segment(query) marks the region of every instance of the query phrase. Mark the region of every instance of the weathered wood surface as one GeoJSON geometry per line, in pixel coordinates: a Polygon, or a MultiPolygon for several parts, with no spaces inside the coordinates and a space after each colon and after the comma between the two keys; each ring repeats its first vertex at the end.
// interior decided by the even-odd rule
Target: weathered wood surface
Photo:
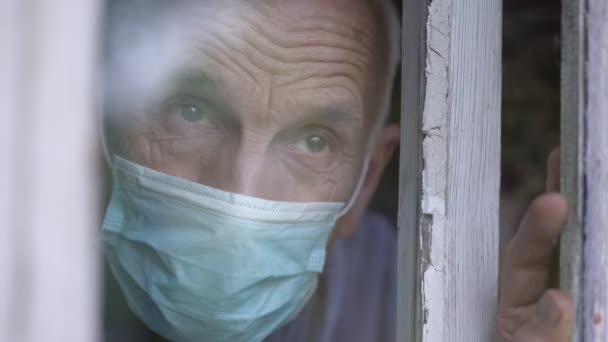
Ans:
{"type": "Polygon", "coordinates": [[[608,242],[608,205],[606,201],[608,189],[608,4],[602,0],[564,0],[563,4],[562,75],[562,191],[568,199],[570,207],[570,216],[567,228],[561,239],[560,258],[560,286],[571,294],[577,309],[576,329],[572,342],[608,341],[608,335],[608,242]]]}
{"type": "Polygon", "coordinates": [[[583,314],[578,309],[582,309],[581,295],[582,257],[581,253],[583,237],[583,173],[584,129],[583,125],[584,105],[584,42],[585,0],[562,0],[562,20],[561,115],[561,138],[562,142],[561,151],[561,191],[567,198],[569,205],[569,220],[560,242],[560,287],[570,294],[577,308],[577,322],[572,341],[577,342],[583,341],[581,334],[582,320],[583,314]]]}
{"type": "MultiPolygon", "coordinates": [[[[402,139],[402,170],[400,259],[412,256],[403,250],[412,246],[406,239],[416,234],[418,273],[409,277],[417,286],[417,341],[485,342],[493,340],[498,278],[500,143],[501,50],[502,4],[497,0],[434,0],[428,9],[425,90],[419,92],[424,98],[422,119],[417,121],[414,114],[403,113],[402,126],[416,125],[418,132],[404,127],[402,139]],[[410,163],[414,163],[419,169],[413,176],[410,163]],[[422,189],[416,187],[415,180],[421,178],[422,189]],[[418,153],[422,156],[422,161],[415,164],[418,153]],[[407,216],[415,213],[419,216],[414,218],[407,216]],[[409,206],[416,205],[416,211],[409,206]]],[[[415,48],[416,44],[404,40],[404,50],[415,48]]],[[[411,104],[405,103],[403,109],[417,110],[411,104]]],[[[409,260],[399,260],[404,266],[409,260]]],[[[410,19],[405,11],[404,21],[410,19]]],[[[409,76],[404,68],[404,79],[409,76]]],[[[412,341],[402,337],[400,341],[412,341]]],[[[410,270],[402,267],[401,272],[410,270]]]]}
{"type": "Polygon", "coordinates": [[[79,342],[96,340],[98,335],[98,245],[96,237],[98,218],[96,211],[95,152],[95,133],[93,110],[93,82],[97,40],[96,26],[99,5],[93,0],[2,0],[0,4],[0,155],[2,162],[0,169],[0,316],[0,341],[38,342],[43,341],[79,342]]]}
{"type": "Polygon", "coordinates": [[[428,14],[427,0],[403,0],[402,40],[401,116],[400,183],[399,223],[398,288],[398,322],[397,341],[419,341],[422,330],[419,279],[418,275],[421,255],[418,254],[420,206],[422,175],[420,171],[422,167],[422,133],[420,129],[424,104],[426,53],[426,22],[428,14]]]}
{"type": "Polygon", "coordinates": [[[604,0],[587,0],[587,40],[586,89],[587,107],[585,118],[587,136],[584,165],[586,169],[584,229],[585,235],[583,256],[584,260],[583,291],[584,307],[582,320],[585,342],[608,342],[608,3],[604,0]]]}

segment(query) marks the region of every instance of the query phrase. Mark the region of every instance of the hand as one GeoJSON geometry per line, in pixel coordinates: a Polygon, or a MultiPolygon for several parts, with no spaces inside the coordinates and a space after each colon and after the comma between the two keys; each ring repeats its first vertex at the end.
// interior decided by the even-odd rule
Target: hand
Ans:
{"type": "Polygon", "coordinates": [[[569,297],[564,293],[556,289],[549,289],[551,278],[551,267],[560,233],[567,220],[567,202],[559,193],[559,173],[560,167],[559,148],[551,153],[548,162],[547,193],[536,199],[530,206],[516,234],[508,246],[502,271],[501,284],[497,318],[497,342],[563,342],[570,341],[574,327],[574,307],[569,297]]]}

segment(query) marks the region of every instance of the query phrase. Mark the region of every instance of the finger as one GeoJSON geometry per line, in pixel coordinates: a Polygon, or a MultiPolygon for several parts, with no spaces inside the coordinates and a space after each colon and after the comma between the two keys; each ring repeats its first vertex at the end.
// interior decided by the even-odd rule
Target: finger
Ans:
{"type": "Polygon", "coordinates": [[[555,290],[550,290],[545,292],[542,298],[535,306],[534,312],[525,324],[517,331],[513,337],[512,342],[565,342],[570,341],[573,333],[574,325],[574,307],[569,297],[561,291],[555,290]]]}
{"type": "Polygon", "coordinates": [[[557,239],[567,219],[567,205],[563,196],[555,193],[542,195],[531,204],[523,220],[517,233],[507,248],[503,273],[501,279],[501,289],[500,308],[515,308],[534,304],[546,289],[548,284],[551,263],[557,239]]]}
{"type": "Polygon", "coordinates": [[[556,147],[550,154],[547,160],[547,169],[546,192],[560,192],[561,156],[561,151],[560,147],[556,147]]]}

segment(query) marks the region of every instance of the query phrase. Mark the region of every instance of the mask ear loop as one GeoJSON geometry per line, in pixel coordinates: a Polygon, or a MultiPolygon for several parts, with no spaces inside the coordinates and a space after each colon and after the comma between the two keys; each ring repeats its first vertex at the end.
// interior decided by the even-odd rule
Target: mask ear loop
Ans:
{"type": "MultiPolygon", "coordinates": [[[[382,103],[381,110],[382,115],[379,116],[378,121],[372,132],[371,138],[368,144],[365,158],[363,168],[356,186],[355,189],[344,207],[339,213],[337,217],[338,219],[345,215],[353,206],[364,185],[367,175],[371,158],[381,132],[387,121],[389,116],[389,107],[391,99],[391,96],[386,96],[382,103]]],[[[394,71],[390,73],[394,75],[394,71]]],[[[392,90],[392,87],[388,88],[392,90]]]]}
{"type": "Polygon", "coordinates": [[[338,214],[337,218],[341,218],[343,216],[351,209],[359,195],[362,189],[366,179],[370,164],[372,155],[377,143],[378,138],[382,129],[387,121],[388,115],[387,104],[384,105],[385,111],[384,109],[385,114],[379,118],[378,123],[374,129],[370,140],[367,147],[366,155],[361,173],[358,180],[356,187],[345,206],[338,214]]]}
{"type": "Polygon", "coordinates": [[[365,182],[369,165],[371,158],[371,153],[369,153],[364,162],[363,168],[356,186],[349,200],[344,207],[338,214],[337,218],[340,218],[346,214],[351,208],[354,204],[365,182]]]}
{"type": "MultiPolygon", "coordinates": [[[[113,165],[112,159],[110,155],[109,149],[107,143],[107,139],[105,134],[105,130],[103,126],[101,126],[100,130],[101,140],[103,150],[104,158],[109,168],[111,169],[113,165]]],[[[101,125],[104,125],[103,124],[103,119],[101,119],[101,125]]]]}
{"type": "Polygon", "coordinates": [[[108,145],[107,140],[105,127],[105,123],[104,102],[103,97],[104,91],[103,93],[99,86],[97,86],[97,97],[97,112],[96,114],[98,122],[98,133],[100,136],[104,158],[109,168],[112,169],[113,164],[108,145]]]}

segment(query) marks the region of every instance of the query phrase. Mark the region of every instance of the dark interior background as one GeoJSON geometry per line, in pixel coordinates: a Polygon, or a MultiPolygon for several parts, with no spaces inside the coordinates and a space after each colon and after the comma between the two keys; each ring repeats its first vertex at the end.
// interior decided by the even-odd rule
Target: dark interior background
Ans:
{"type": "MultiPolygon", "coordinates": [[[[504,0],[503,40],[502,148],[501,221],[502,241],[507,241],[514,232],[526,206],[530,201],[544,190],[546,159],[551,150],[559,144],[560,116],[559,90],[560,86],[560,21],[561,15],[560,0],[504,0]]],[[[396,223],[398,200],[398,153],[396,153],[384,176],[372,204],[372,208],[385,214],[396,223]]],[[[392,121],[398,121],[399,107],[399,89],[397,81],[392,121]]]]}
{"type": "Polygon", "coordinates": [[[560,130],[560,35],[561,4],[559,0],[539,0],[535,1],[513,0],[505,0],[504,23],[503,64],[502,189],[501,214],[503,242],[509,239],[514,231],[526,205],[536,196],[545,190],[546,158],[552,149],[559,144],[560,130]]]}

